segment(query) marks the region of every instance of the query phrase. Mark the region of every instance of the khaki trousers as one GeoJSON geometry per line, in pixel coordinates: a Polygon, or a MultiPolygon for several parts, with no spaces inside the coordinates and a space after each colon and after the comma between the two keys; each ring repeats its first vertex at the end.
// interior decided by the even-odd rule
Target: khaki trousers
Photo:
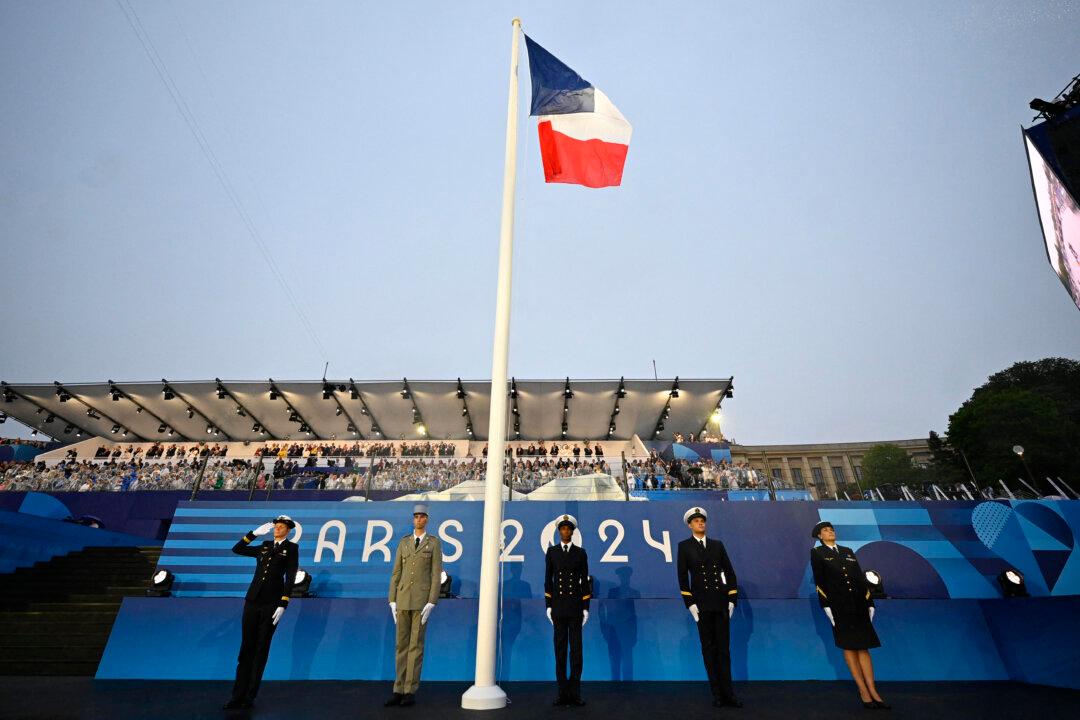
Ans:
{"type": "Polygon", "coordinates": [[[423,659],[426,625],[421,624],[421,610],[398,610],[396,630],[396,679],[393,690],[394,693],[414,694],[418,689],[423,659]]]}

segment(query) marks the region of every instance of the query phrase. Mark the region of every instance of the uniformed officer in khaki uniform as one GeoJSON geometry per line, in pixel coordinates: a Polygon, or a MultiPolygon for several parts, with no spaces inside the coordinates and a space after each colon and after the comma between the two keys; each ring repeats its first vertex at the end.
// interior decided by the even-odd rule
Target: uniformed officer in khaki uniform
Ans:
{"type": "Polygon", "coordinates": [[[426,623],[438,600],[442,573],[442,553],[439,539],[427,533],[428,505],[415,504],[413,514],[414,532],[401,539],[394,558],[388,598],[396,627],[396,678],[392,697],[386,701],[385,706],[412,706],[415,702],[414,696],[419,684],[423,658],[426,623]]]}

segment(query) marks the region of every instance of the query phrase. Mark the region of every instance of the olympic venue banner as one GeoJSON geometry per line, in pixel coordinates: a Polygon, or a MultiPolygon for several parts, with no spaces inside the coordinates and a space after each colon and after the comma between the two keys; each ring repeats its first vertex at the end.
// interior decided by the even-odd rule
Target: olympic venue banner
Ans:
{"type": "MultiPolygon", "coordinates": [[[[864,570],[878,571],[890,598],[1000,598],[996,576],[1008,567],[1020,571],[1032,596],[1080,595],[1080,501],[894,502],[736,502],[702,502],[708,513],[708,535],[724,542],[736,571],[741,598],[804,598],[814,595],[809,566],[810,528],[821,519],[835,525],[839,543],[854,548],[864,570]]],[[[300,567],[312,575],[311,591],[321,598],[384,598],[387,593],[393,554],[399,540],[412,531],[412,502],[296,502],[250,503],[201,501],[179,503],[158,565],[175,573],[174,595],[182,597],[242,597],[250,581],[254,560],[233,554],[230,549],[246,532],[282,513],[298,522],[290,537],[300,544],[300,567]]],[[[501,553],[502,593],[505,598],[543,598],[544,551],[556,538],[556,519],[566,512],[579,520],[574,542],[587,549],[596,600],[677,598],[676,545],[690,535],[682,517],[689,504],[670,502],[511,502],[505,503],[501,553]]],[[[459,598],[476,598],[479,581],[483,504],[479,502],[431,502],[428,530],[442,540],[445,570],[452,578],[452,593],[459,598]]]]}

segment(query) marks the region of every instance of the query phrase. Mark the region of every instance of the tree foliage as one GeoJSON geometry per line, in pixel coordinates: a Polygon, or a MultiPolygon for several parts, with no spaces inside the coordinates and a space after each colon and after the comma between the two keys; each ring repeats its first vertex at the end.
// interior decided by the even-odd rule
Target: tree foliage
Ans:
{"type": "Polygon", "coordinates": [[[965,457],[980,486],[995,485],[1001,478],[1015,488],[1014,478],[1022,477],[1029,482],[1027,472],[1021,460],[1011,449],[1016,445],[1024,447],[1024,456],[1042,491],[1052,490],[1043,480],[1044,476],[1061,477],[1072,483],[1080,470],[1080,362],[1061,358],[1048,358],[1036,361],[1021,362],[991,376],[949,419],[948,430],[943,439],[932,432],[928,441],[933,457],[934,470],[938,477],[960,480],[971,477],[964,463],[965,457]]]}
{"type": "Polygon", "coordinates": [[[872,487],[889,484],[898,487],[923,482],[923,470],[915,465],[906,451],[897,445],[885,443],[875,445],[868,449],[862,458],[863,487],[872,487]]]}

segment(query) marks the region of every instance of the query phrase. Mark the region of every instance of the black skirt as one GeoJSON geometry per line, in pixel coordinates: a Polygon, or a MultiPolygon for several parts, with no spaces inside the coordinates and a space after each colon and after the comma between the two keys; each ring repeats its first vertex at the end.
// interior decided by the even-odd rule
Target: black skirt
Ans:
{"type": "Polygon", "coordinates": [[[867,606],[860,609],[833,607],[833,617],[836,624],[832,627],[836,647],[846,650],[867,650],[880,647],[881,644],[869,616],[869,612],[867,606]]]}

